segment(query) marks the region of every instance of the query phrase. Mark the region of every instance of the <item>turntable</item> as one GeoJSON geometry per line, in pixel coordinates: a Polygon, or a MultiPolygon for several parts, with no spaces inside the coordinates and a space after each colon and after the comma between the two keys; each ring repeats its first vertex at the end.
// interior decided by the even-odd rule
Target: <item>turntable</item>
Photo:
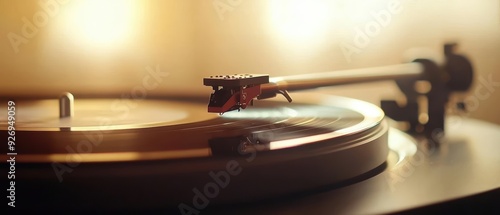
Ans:
{"type": "MultiPolygon", "coordinates": [[[[1,43],[0,120],[1,158],[6,161],[0,168],[3,173],[4,206],[14,213],[64,213],[229,214],[363,214],[483,212],[499,212],[497,201],[500,197],[500,126],[460,115],[472,107],[462,96],[474,88],[472,80],[492,83],[475,89],[476,100],[488,97],[499,84],[477,74],[485,68],[477,61],[494,61],[496,43],[487,47],[478,40],[498,41],[494,36],[475,35],[498,21],[488,17],[470,23],[469,17],[482,17],[486,12],[461,14],[457,25],[473,25],[472,30],[456,32],[451,23],[447,30],[460,41],[466,41],[464,52],[471,53],[470,58],[458,52],[455,43],[440,44],[445,35],[432,35],[440,25],[432,25],[427,17],[435,18],[420,2],[393,2],[366,13],[372,17],[364,23],[351,24],[342,21],[363,14],[347,12],[353,1],[337,1],[303,4],[298,1],[272,1],[203,1],[119,2],[86,1],[71,3],[55,0],[38,3],[7,3],[20,8],[0,7],[1,29],[6,31],[10,45],[1,43]],[[377,36],[393,28],[404,33],[405,44],[439,47],[439,57],[419,55],[397,61],[406,47],[396,38],[377,36]],[[390,82],[399,97],[376,98],[368,85],[378,81],[390,82]],[[247,16],[250,11],[267,7],[271,10],[270,21],[260,16],[247,16]],[[353,42],[338,39],[348,31],[341,28],[345,23],[354,29],[353,42]],[[416,24],[406,3],[416,6],[420,24],[416,24]],[[338,61],[344,57],[349,62],[370,54],[374,56],[348,65],[338,61]],[[324,47],[335,40],[341,49],[336,52],[324,47]],[[364,99],[343,88],[331,91],[331,87],[353,87],[364,99]],[[412,31],[400,31],[401,20],[411,18],[406,24],[412,31]],[[328,20],[334,20],[336,31],[327,32],[328,20]],[[335,72],[306,73],[310,71],[324,71],[333,67],[335,72]],[[149,66],[153,60],[159,63],[155,69],[149,66]],[[380,53],[380,44],[390,45],[380,53]],[[469,44],[479,44],[484,53],[469,44]],[[160,64],[169,68],[159,73],[160,64]],[[252,17],[251,23],[241,18],[252,17]]],[[[463,7],[446,5],[448,15],[463,7]]],[[[450,21],[445,14],[440,10],[438,18],[450,21]]],[[[480,3],[487,8],[495,8],[492,3],[480,3]]]]}
{"type": "Polygon", "coordinates": [[[206,100],[165,98],[137,100],[132,104],[123,105],[118,98],[74,98],[71,93],[63,93],[59,99],[19,99],[2,101],[1,126],[3,139],[8,140],[8,147],[2,148],[2,154],[8,165],[3,167],[10,180],[7,187],[9,204],[27,211],[51,210],[64,212],[115,211],[132,211],[168,212],[185,214],[242,212],[255,213],[356,213],[389,213],[407,211],[419,212],[463,209],[464,205],[478,209],[493,209],[492,200],[486,198],[497,198],[500,181],[498,140],[500,127],[473,120],[465,120],[460,126],[444,131],[444,108],[450,92],[467,90],[473,73],[468,59],[450,51],[454,44],[444,46],[448,64],[441,69],[431,61],[422,59],[399,65],[315,74],[271,78],[267,75],[252,74],[216,75],[204,79],[204,84],[213,88],[207,111],[206,100]],[[382,101],[382,109],[370,103],[348,98],[316,93],[299,93],[295,91],[325,86],[379,80],[395,79],[407,97],[407,106],[399,106],[393,101],[382,101]],[[407,87],[423,80],[429,81],[433,89],[422,92],[407,87]],[[398,129],[395,120],[407,121],[412,136],[398,129]],[[426,97],[426,112],[422,112],[421,95],[426,97]],[[480,135],[463,137],[469,131],[480,135]],[[464,197],[468,204],[458,203],[464,197]],[[286,98],[273,98],[280,93],[286,98]],[[389,120],[383,110],[393,119],[389,120]]]}

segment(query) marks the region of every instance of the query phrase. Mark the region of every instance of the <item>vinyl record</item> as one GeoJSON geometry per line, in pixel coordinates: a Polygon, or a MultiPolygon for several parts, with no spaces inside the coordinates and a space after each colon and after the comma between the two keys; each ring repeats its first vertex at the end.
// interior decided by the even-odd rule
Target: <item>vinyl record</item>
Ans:
{"type": "MultiPolygon", "coordinates": [[[[299,192],[324,186],[345,183],[383,167],[387,159],[388,151],[387,137],[388,129],[383,113],[378,107],[362,101],[340,97],[312,94],[295,94],[293,104],[275,100],[256,101],[255,105],[239,112],[235,111],[220,115],[207,113],[205,103],[170,100],[144,100],[125,103],[117,99],[76,99],[74,118],[58,119],[57,101],[16,101],[17,113],[16,136],[17,168],[22,170],[17,175],[20,186],[19,194],[31,208],[50,208],[151,209],[183,205],[198,209],[206,203],[215,204],[248,201],[299,192]]],[[[0,121],[2,130],[7,129],[6,121],[0,121]]],[[[7,154],[6,149],[2,148],[2,154],[7,154]]]]}

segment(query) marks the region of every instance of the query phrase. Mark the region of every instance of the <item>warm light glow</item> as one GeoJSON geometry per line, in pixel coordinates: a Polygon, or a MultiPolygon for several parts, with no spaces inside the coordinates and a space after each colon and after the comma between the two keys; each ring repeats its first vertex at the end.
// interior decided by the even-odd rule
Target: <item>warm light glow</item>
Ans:
{"type": "Polygon", "coordinates": [[[277,33],[285,38],[295,40],[309,40],[314,39],[314,36],[321,34],[325,34],[327,29],[329,28],[329,24],[332,18],[332,12],[326,1],[320,1],[316,0],[312,1],[294,0],[276,0],[274,1],[270,1],[270,11],[272,26],[277,32],[277,33]]]}
{"type": "Polygon", "coordinates": [[[133,28],[133,14],[134,5],[137,1],[106,0],[106,1],[93,0],[77,1],[72,6],[69,16],[66,20],[67,24],[67,30],[72,30],[71,32],[75,33],[77,37],[84,40],[89,45],[104,47],[113,46],[125,41],[130,35],[133,28]]]}
{"type": "Polygon", "coordinates": [[[388,145],[391,151],[395,152],[398,158],[398,160],[395,165],[399,165],[403,161],[416,154],[417,150],[417,148],[416,143],[415,143],[413,138],[407,134],[402,132],[399,130],[394,128],[390,128],[389,131],[389,138],[388,145]]]}
{"type": "Polygon", "coordinates": [[[377,12],[380,10],[385,8],[389,1],[373,0],[368,1],[364,0],[346,0],[344,1],[339,1],[342,9],[342,13],[345,17],[346,24],[353,25],[361,25],[367,22],[374,20],[374,19],[371,13],[377,12]]]}

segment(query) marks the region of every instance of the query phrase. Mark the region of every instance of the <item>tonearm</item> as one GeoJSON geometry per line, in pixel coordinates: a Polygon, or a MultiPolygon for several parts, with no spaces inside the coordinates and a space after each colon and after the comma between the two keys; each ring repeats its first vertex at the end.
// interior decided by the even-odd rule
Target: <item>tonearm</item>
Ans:
{"type": "MultiPolygon", "coordinates": [[[[211,94],[207,112],[223,113],[228,111],[244,109],[249,105],[253,104],[254,99],[264,99],[274,97],[278,94],[282,94],[290,103],[292,99],[288,92],[337,85],[385,80],[394,80],[406,97],[406,105],[400,106],[393,100],[381,100],[381,107],[390,118],[399,121],[407,121],[413,131],[424,132],[428,137],[444,131],[444,124],[445,106],[448,101],[450,93],[458,91],[465,91],[470,88],[473,77],[473,69],[469,60],[464,56],[455,54],[453,50],[456,44],[444,44],[445,65],[441,66],[429,59],[416,59],[409,63],[378,67],[318,73],[287,76],[271,78],[264,74],[240,74],[211,76],[204,79],[204,85],[213,87],[214,92],[211,94]],[[415,88],[415,84],[423,81],[429,84],[426,90],[419,90],[415,88]],[[423,109],[422,106],[422,97],[426,98],[423,109]],[[422,114],[424,108],[426,113],[422,114]]],[[[465,107],[461,103],[459,107],[465,107]]]]}

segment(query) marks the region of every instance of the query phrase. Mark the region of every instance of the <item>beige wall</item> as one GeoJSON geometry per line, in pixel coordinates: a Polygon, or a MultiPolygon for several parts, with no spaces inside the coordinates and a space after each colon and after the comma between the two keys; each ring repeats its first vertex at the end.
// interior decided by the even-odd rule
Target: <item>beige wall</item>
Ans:
{"type": "MultiPolygon", "coordinates": [[[[84,1],[70,0],[51,5],[47,11],[36,1],[16,1],[0,0],[0,96],[55,96],[64,91],[73,92],[76,96],[91,95],[119,95],[130,92],[148,74],[145,68],[160,65],[161,70],[170,73],[155,90],[150,91],[147,95],[164,95],[186,93],[207,95],[211,90],[201,85],[201,78],[207,75],[225,73],[268,73],[275,76],[394,64],[402,62],[411,48],[425,48],[427,52],[417,51],[418,55],[435,57],[439,60],[442,44],[447,41],[456,41],[460,43],[460,51],[470,57],[476,70],[476,79],[471,93],[461,97],[474,96],[476,91],[490,96],[478,100],[480,105],[472,112],[471,116],[500,124],[498,109],[500,105],[500,87],[496,87],[490,92],[477,81],[478,77],[500,81],[500,3],[496,0],[473,1],[445,0],[354,1],[350,0],[314,1],[283,0],[279,1],[249,0],[229,0],[203,1],[199,0],[155,1],[84,1]],[[356,28],[363,29],[377,21],[371,13],[379,14],[392,9],[396,12],[368,37],[369,41],[356,48],[356,28]],[[23,17],[31,21],[42,13],[46,13],[47,21],[44,25],[36,25],[37,32],[30,35],[23,35],[23,17]],[[27,42],[19,45],[17,54],[8,36],[12,33],[25,37],[27,42]],[[341,47],[348,45],[355,47],[357,52],[347,58],[341,47]],[[400,3],[396,8],[391,2],[400,3]]],[[[330,88],[330,93],[366,98],[369,90],[369,99],[383,97],[394,93],[396,89],[391,83],[385,83],[330,88]]]]}

